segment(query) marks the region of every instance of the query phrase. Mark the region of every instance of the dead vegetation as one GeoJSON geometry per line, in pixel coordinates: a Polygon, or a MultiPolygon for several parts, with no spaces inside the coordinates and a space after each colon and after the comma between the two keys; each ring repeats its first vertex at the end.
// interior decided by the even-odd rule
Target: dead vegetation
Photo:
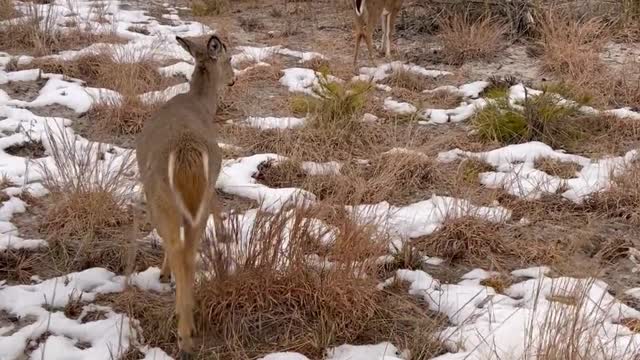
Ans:
{"type": "Polygon", "coordinates": [[[458,14],[452,15],[443,19],[440,25],[440,30],[438,36],[442,44],[442,49],[440,55],[443,61],[449,64],[458,65],[474,60],[490,60],[496,57],[505,45],[505,37],[508,29],[497,18],[487,17],[472,20],[466,12],[462,15],[458,14]]]}
{"type": "Polygon", "coordinates": [[[13,0],[0,0],[0,21],[5,20],[11,19],[15,16],[15,12],[14,7],[13,0]]]}
{"type": "Polygon", "coordinates": [[[122,94],[137,95],[150,91],[161,90],[173,82],[169,79],[161,75],[157,69],[160,64],[156,62],[149,56],[142,55],[124,54],[127,50],[115,48],[105,48],[104,50],[91,54],[81,56],[72,60],[64,61],[59,61],[47,59],[37,60],[29,64],[24,68],[38,68],[47,73],[62,74],[72,78],[81,79],[86,82],[87,86],[114,90],[122,94]],[[136,57],[131,59],[127,57],[136,57]]]}
{"type": "Polygon", "coordinates": [[[52,148],[53,158],[58,171],[53,171],[43,165],[44,185],[50,192],[49,205],[39,226],[39,231],[47,236],[49,244],[49,255],[53,262],[50,266],[63,272],[74,271],[96,266],[105,267],[113,271],[122,272],[131,264],[145,268],[160,261],[159,251],[136,254],[139,231],[133,217],[139,215],[134,212],[129,204],[129,200],[134,184],[130,178],[132,162],[131,154],[124,153],[118,158],[108,149],[93,143],[82,145],[76,142],[61,128],[51,128],[47,139],[52,148]]]}
{"type": "Polygon", "coordinates": [[[87,115],[91,117],[90,128],[91,135],[96,137],[114,142],[113,136],[123,135],[127,136],[137,134],[145,123],[160,104],[153,101],[144,101],[139,97],[144,93],[161,90],[180,81],[176,78],[171,78],[161,75],[157,69],[160,64],[153,60],[150,54],[133,54],[124,49],[117,48],[106,48],[94,54],[84,55],[70,61],[54,61],[47,59],[37,60],[29,64],[24,68],[38,68],[47,73],[62,74],[72,78],[82,79],[89,87],[104,88],[116,91],[121,95],[121,99],[106,99],[93,105],[87,115]]]}
{"type": "Polygon", "coordinates": [[[537,169],[545,172],[550,175],[557,176],[564,179],[568,179],[576,177],[577,172],[579,172],[582,167],[574,162],[563,162],[549,158],[540,158],[535,161],[534,166],[537,169]]]}
{"type": "MultiPolygon", "coordinates": [[[[53,11],[53,7],[39,7],[32,3],[27,3],[24,21],[10,21],[0,26],[0,48],[13,52],[18,52],[35,56],[54,54],[64,50],[80,49],[95,43],[120,43],[125,41],[112,33],[94,33],[90,31],[83,31],[78,25],[63,31],[56,27],[58,15],[53,11]]],[[[12,1],[3,0],[2,7],[6,13],[11,6],[12,1]]]]}
{"type": "Polygon", "coordinates": [[[158,109],[159,103],[148,103],[141,100],[136,96],[124,96],[120,102],[105,102],[99,103],[93,106],[87,114],[92,117],[92,129],[96,134],[131,135],[138,134],[142,129],[145,122],[149,120],[154,111],[158,109]]]}
{"type": "Polygon", "coordinates": [[[433,161],[425,155],[397,152],[398,153],[382,154],[370,159],[365,163],[351,162],[341,168],[340,174],[307,176],[301,168],[300,162],[290,161],[275,165],[268,165],[262,168],[258,179],[265,184],[272,187],[300,187],[313,193],[320,199],[337,204],[346,203],[346,204],[375,203],[382,201],[389,201],[395,204],[406,204],[416,197],[435,187],[440,175],[433,161]]]}
{"type": "MultiPolygon", "coordinates": [[[[523,102],[524,111],[516,111],[503,104],[510,86],[522,80],[512,79],[491,88],[481,96],[499,101],[472,119],[475,135],[454,127],[422,127],[390,117],[371,124],[360,121],[365,112],[381,115],[374,88],[364,83],[338,84],[323,78],[317,98],[302,96],[287,97],[277,90],[282,68],[291,66],[292,61],[274,60],[274,66],[249,69],[225,95],[218,117],[219,122],[255,115],[256,108],[270,114],[280,111],[310,119],[304,128],[285,130],[262,130],[224,124],[222,140],[242,146],[242,151],[230,150],[226,157],[272,152],[291,157],[290,161],[264,165],[256,176],[259,182],[275,188],[298,187],[313,192],[320,202],[310,212],[272,215],[259,213],[246,245],[241,244],[240,224],[231,225],[227,241],[204,256],[203,269],[208,276],[198,280],[197,337],[200,341],[199,358],[243,359],[257,358],[273,351],[299,351],[312,358],[321,358],[323,349],[346,342],[360,344],[388,341],[412,351],[412,359],[428,359],[444,351],[433,337],[447,322],[406,297],[406,289],[376,291],[377,282],[397,268],[423,269],[422,254],[443,257],[456,272],[477,267],[502,270],[544,264],[579,274],[587,266],[595,273],[626,258],[633,242],[607,234],[601,224],[640,225],[638,167],[617,176],[612,187],[575,206],[554,196],[527,202],[478,185],[478,175],[496,169],[484,162],[470,159],[445,166],[434,161],[436,152],[458,147],[470,151],[489,150],[504,144],[541,140],[556,148],[590,156],[620,155],[638,145],[640,131],[636,123],[605,116],[585,116],[572,107],[561,109],[549,94],[556,93],[577,103],[619,107],[639,103],[640,84],[633,68],[609,72],[599,58],[611,25],[596,17],[573,22],[552,17],[544,18],[533,46],[546,72],[559,81],[545,87],[543,96],[523,102]],[[513,220],[500,225],[469,217],[447,220],[440,230],[409,243],[395,255],[395,262],[382,270],[371,261],[387,251],[371,240],[383,240],[374,229],[354,225],[341,206],[386,201],[399,206],[428,198],[433,194],[460,197],[481,205],[501,204],[514,212],[513,220]],[[318,217],[337,229],[337,240],[330,246],[320,243],[302,217],[318,217]],[[342,161],[341,174],[309,175],[302,168],[302,161],[342,161]],[[384,153],[395,147],[426,150],[429,156],[399,151],[384,153]],[[260,99],[250,88],[265,94],[260,99]],[[294,222],[290,233],[282,230],[294,222]]],[[[116,149],[85,149],[86,157],[64,148],[56,159],[67,178],[50,173],[45,177],[50,194],[39,228],[51,245],[43,259],[15,250],[0,256],[0,276],[11,282],[27,282],[32,274],[43,274],[42,259],[58,270],[56,274],[98,265],[122,273],[134,266],[138,271],[161,264],[161,250],[131,241],[140,237],[136,214],[118,188],[128,188],[128,171],[114,164],[115,172],[95,184],[97,158],[105,165],[116,149]]],[[[123,64],[91,56],[64,63],[36,62],[33,66],[85,80],[89,85],[114,89],[125,95],[122,102],[96,104],[88,114],[97,133],[109,133],[113,143],[136,134],[158,105],[144,103],[136,96],[143,92],[162,89],[171,83],[158,74],[156,63],[123,64]]],[[[435,33],[445,46],[435,58],[457,66],[475,60],[494,61],[514,34],[526,34],[531,29],[517,9],[501,9],[515,16],[496,22],[495,3],[489,13],[440,18],[426,15],[428,4],[411,5],[426,10],[400,21],[400,33],[415,37],[435,33]]],[[[173,355],[177,354],[172,294],[157,294],[132,288],[122,293],[101,297],[98,301],[139,320],[147,345],[160,347],[173,355]]],[[[462,100],[449,92],[422,93],[441,84],[400,70],[387,79],[394,97],[422,107],[451,108],[462,100]]],[[[322,27],[306,28],[312,4],[287,2],[284,7],[272,6],[268,14],[287,23],[284,34],[294,44],[322,27]]],[[[273,24],[248,10],[238,25],[261,41],[273,24]]],[[[573,178],[579,165],[540,159],[534,166],[554,176],[573,178]]],[[[234,5],[227,1],[207,0],[193,4],[194,15],[205,16],[227,13],[234,5]]],[[[39,53],[52,53],[75,45],[29,37],[39,53]]],[[[308,61],[302,65],[324,73],[345,71],[333,59],[308,61]]],[[[554,338],[547,338],[539,351],[549,358],[569,358],[554,338]]],[[[480,283],[502,294],[514,279],[499,274],[480,283]]],[[[224,199],[232,213],[255,207],[255,203],[238,205],[231,199],[224,199]]],[[[576,305],[575,296],[550,298],[554,302],[576,305]]],[[[626,321],[622,324],[636,332],[637,323],[626,321]]],[[[347,0],[342,11],[352,11],[347,0]]],[[[145,28],[128,29],[145,34],[145,28]]]]}
{"type": "Polygon", "coordinates": [[[453,263],[474,266],[479,266],[485,269],[496,269],[500,270],[516,268],[520,265],[528,263],[551,263],[560,252],[550,244],[527,243],[526,241],[506,232],[503,225],[476,218],[471,215],[462,218],[446,220],[443,226],[433,234],[414,241],[415,246],[425,253],[434,256],[440,257],[453,263]]]}
{"type": "Polygon", "coordinates": [[[588,201],[588,206],[592,209],[614,219],[619,219],[634,225],[640,224],[640,166],[635,162],[627,165],[630,167],[622,174],[618,174],[614,179],[612,186],[607,190],[594,194],[588,201]]]}
{"type": "MultiPolygon", "coordinates": [[[[196,285],[197,308],[196,313],[200,358],[252,358],[283,349],[300,352],[309,356],[320,356],[327,347],[353,342],[372,343],[391,340],[396,344],[428,358],[440,352],[440,345],[428,336],[443,320],[433,317],[407,297],[385,291],[376,290],[374,278],[362,276],[376,270],[371,259],[363,258],[363,254],[380,251],[382,244],[375,244],[367,232],[357,235],[367,229],[348,226],[349,219],[336,220],[339,231],[336,238],[331,263],[323,265],[308,256],[319,244],[313,244],[315,236],[309,237],[314,231],[307,219],[316,213],[296,209],[293,213],[283,212],[274,215],[258,213],[253,226],[246,233],[241,217],[230,219],[224,243],[208,243],[203,254],[203,267],[207,276],[201,278],[196,285]],[[355,236],[363,240],[354,242],[355,236]]],[[[132,289],[122,294],[104,298],[106,303],[139,319],[148,343],[175,351],[175,336],[172,330],[172,318],[165,315],[172,305],[166,298],[132,289]]]]}

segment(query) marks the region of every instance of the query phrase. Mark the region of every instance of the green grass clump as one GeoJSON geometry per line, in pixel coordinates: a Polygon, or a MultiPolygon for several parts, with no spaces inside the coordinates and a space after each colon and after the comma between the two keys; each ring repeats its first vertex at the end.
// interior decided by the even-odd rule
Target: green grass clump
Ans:
{"type": "Polygon", "coordinates": [[[554,93],[559,95],[566,99],[574,101],[580,105],[587,105],[591,104],[593,100],[593,96],[589,94],[585,91],[581,91],[563,82],[555,83],[546,84],[543,88],[544,93],[554,93]]]}
{"type": "Polygon", "coordinates": [[[506,98],[508,95],[508,88],[504,87],[493,87],[485,91],[484,96],[485,98],[497,100],[506,98]]]}
{"type": "Polygon", "coordinates": [[[506,97],[496,100],[477,113],[471,122],[479,137],[484,140],[510,144],[531,141],[541,141],[553,147],[564,148],[570,147],[575,141],[579,141],[587,135],[587,129],[582,129],[579,123],[579,112],[577,106],[558,105],[557,95],[546,93],[536,96],[531,96],[519,104],[523,107],[523,111],[510,107],[506,97]]]}
{"type": "Polygon", "coordinates": [[[577,106],[564,106],[558,105],[558,100],[554,94],[544,93],[538,96],[527,99],[524,103],[524,115],[527,122],[528,129],[526,139],[528,141],[540,141],[545,143],[552,147],[565,148],[570,145],[573,141],[579,141],[586,133],[575,120],[579,114],[577,106]]]}
{"type": "Polygon", "coordinates": [[[515,110],[509,109],[497,103],[488,105],[475,115],[472,121],[472,124],[476,130],[478,136],[483,139],[489,141],[495,141],[503,143],[515,143],[526,137],[527,133],[527,122],[523,114],[515,110]]]}
{"type": "Polygon", "coordinates": [[[326,72],[321,72],[319,78],[319,87],[313,90],[317,97],[311,96],[295,96],[291,98],[289,104],[292,112],[297,115],[310,114],[311,120],[308,125],[315,128],[340,127],[350,126],[363,110],[368,95],[372,88],[371,84],[364,82],[355,82],[346,84],[330,81],[326,72]]]}

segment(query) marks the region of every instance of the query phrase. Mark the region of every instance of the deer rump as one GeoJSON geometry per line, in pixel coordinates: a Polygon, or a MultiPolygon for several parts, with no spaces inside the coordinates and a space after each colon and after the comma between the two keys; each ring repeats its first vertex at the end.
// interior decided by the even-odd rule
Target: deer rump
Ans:
{"type": "Polygon", "coordinates": [[[194,227],[202,221],[207,212],[207,208],[210,191],[209,188],[209,160],[208,151],[192,144],[183,144],[170,152],[168,162],[168,172],[169,184],[177,206],[182,218],[182,222],[180,236],[181,241],[184,242],[184,226],[186,225],[190,228],[194,227]]]}

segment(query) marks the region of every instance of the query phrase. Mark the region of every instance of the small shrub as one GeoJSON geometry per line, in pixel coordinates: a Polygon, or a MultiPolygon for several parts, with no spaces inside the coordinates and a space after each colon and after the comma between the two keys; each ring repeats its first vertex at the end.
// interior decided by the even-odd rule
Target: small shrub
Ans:
{"type": "Polygon", "coordinates": [[[440,31],[438,36],[442,43],[443,47],[441,52],[442,60],[447,63],[457,65],[473,60],[488,60],[493,58],[504,48],[504,38],[508,28],[496,18],[490,17],[484,17],[472,21],[469,17],[467,13],[463,15],[457,14],[445,18],[440,25],[440,31]]]}
{"type": "Polygon", "coordinates": [[[280,18],[283,16],[283,12],[282,9],[276,6],[272,6],[270,10],[269,11],[269,15],[272,17],[276,18],[280,18]]]}
{"type": "Polygon", "coordinates": [[[319,77],[319,88],[314,90],[318,98],[309,97],[310,108],[314,110],[312,119],[309,123],[310,126],[318,128],[336,128],[349,129],[354,122],[354,118],[359,115],[364,107],[366,99],[372,88],[371,84],[359,82],[351,83],[345,85],[330,81],[326,73],[322,73],[319,77]]]}
{"type": "Polygon", "coordinates": [[[488,105],[474,116],[472,123],[479,137],[485,140],[506,143],[516,143],[530,141],[541,141],[553,147],[562,148],[568,147],[587,136],[589,129],[583,129],[578,122],[578,110],[576,106],[564,105],[559,105],[557,95],[544,93],[536,96],[528,96],[522,104],[522,111],[511,107],[506,99],[500,99],[488,105]]]}
{"type": "Polygon", "coordinates": [[[485,89],[483,93],[483,97],[495,100],[502,100],[507,98],[508,96],[509,89],[520,82],[516,77],[512,76],[498,77],[500,76],[491,76],[489,79],[489,85],[485,89]]]}

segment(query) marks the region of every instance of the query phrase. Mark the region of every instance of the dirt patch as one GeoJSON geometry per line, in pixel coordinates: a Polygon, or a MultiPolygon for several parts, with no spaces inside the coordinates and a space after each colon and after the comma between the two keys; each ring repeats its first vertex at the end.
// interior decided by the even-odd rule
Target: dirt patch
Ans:
{"type": "Polygon", "coordinates": [[[23,157],[31,159],[35,159],[42,158],[46,156],[46,150],[41,142],[37,141],[35,142],[27,142],[23,144],[19,145],[13,145],[4,149],[5,152],[11,155],[23,157]]]}
{"type": "Polygon", "coordinates": [[[35,81],[15,81],[0,85],[0,89],[5,91],[10,98],[25,101],[33,101],[39,94],[40,89],[45,85],[48,80],[46,79],[40,79],[35,81]]]}

